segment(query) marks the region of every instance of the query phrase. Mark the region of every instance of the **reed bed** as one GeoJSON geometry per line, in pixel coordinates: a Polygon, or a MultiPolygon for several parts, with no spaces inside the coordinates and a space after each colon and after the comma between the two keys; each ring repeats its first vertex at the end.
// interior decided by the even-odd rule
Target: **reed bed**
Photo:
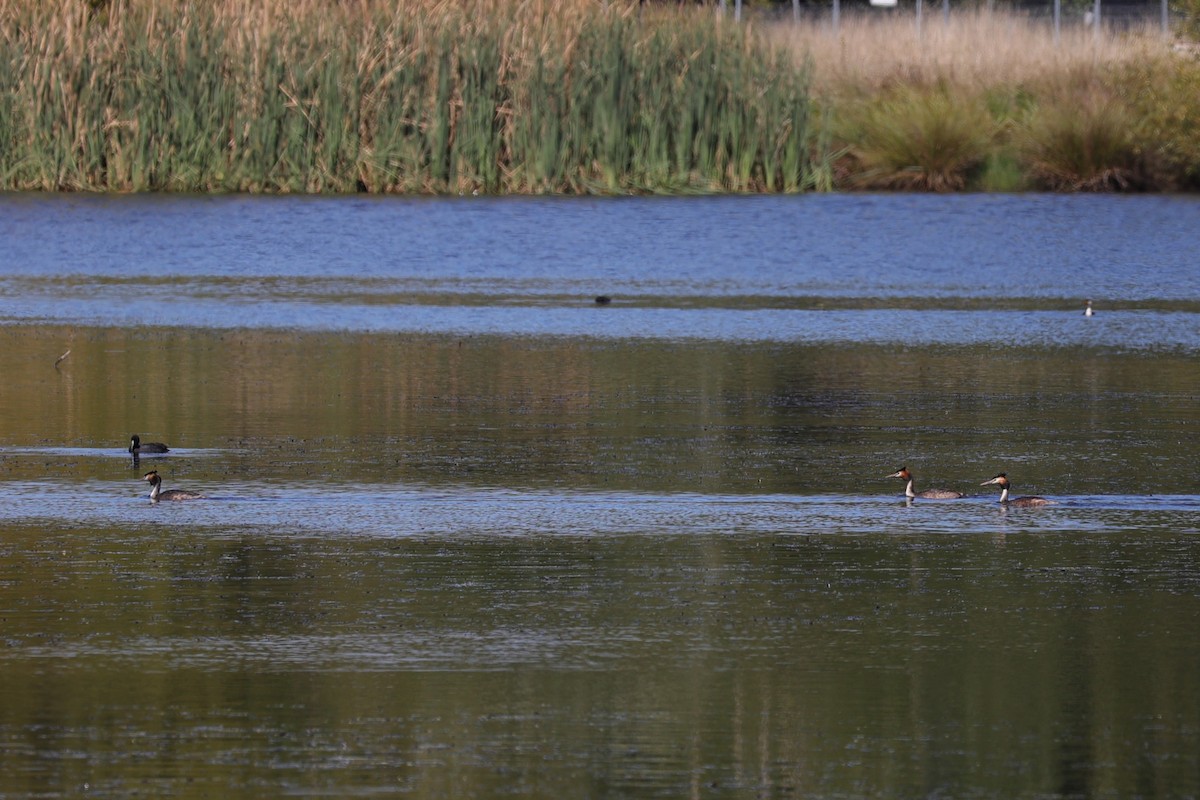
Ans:
{"type": "Polygon", "coordinates": [[[738,28],[679,13],[639,13],[636,5],[565,0],[466,0],[361,0],[336,4],[319,0],[116,0],[95,13],[84,3],[43,4],[37,0],[0,0],[0,177],[5,188],[42,190],[461,193],[465,192],[796,191],[816,185],[807,71],[738,28]]]}
{"type": "Polygon", "coordinates": [[[638,6],[633,0],[66,0],[0,0],[0,189],[98,191],[468,193],[788,192],[833,188],[1106,190],[1200,188],[1200,58],[1174,52],[1158,32],[1110,34],[1065,25],[1057,42],[1048,24],[1007,13],[957,12],[946,22],[932,14],[919,32],[910,17],[846,17],[836,32],[827,24],[731,23],[707,8],[638,6]]]}

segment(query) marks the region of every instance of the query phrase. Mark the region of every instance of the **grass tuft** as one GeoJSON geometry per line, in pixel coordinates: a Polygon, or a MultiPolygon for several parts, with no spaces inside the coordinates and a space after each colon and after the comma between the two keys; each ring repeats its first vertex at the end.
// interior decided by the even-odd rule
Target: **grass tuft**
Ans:
{"type": "Polygon", "coordinates": [[[882,100],[870,99],[849,112],[845,138],[848,151],[860,164],[855,183],[868,187],[949,191],[965,188],[972,172],[984,162],[995,137],[995,125],[979,98],[953,96],[944,89],[925,90],[914,86],[890,90],[882,100]]]}
{"type": "Polygon", "coordinates": [[[1135,119],[1120,99],[1100,90],[1086,95],[1076,93],[1071,96],[1072,106],[1052,99],[1035,110],[1018,134],[1018,147],[1035,181],[1043,188],[1061,191],[1101,191],[1140,188],[1144,183],[1139,157],[1134,145],[1133,134],[1135,119]]]}

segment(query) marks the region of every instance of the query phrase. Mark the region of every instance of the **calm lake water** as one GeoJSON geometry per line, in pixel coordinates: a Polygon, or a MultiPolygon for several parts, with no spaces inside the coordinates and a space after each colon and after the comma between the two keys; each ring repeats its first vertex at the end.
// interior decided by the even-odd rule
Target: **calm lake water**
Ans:
{"type": "Polygon", "coordinates": [[[1200,256],[1200,197],[852,196],[787,198],[564,200],[0,196],[0,797],[505,797],[1200,797],[1200,256]],[[942,485],[968,494],[962,501],[904,501],[902,482],[884,477],[907,463],[921,488],[942,485]],[[1054,506],[1005,509],[985,480],[1000,472],[1054,506]],[[208,500],[151,505],[142,476],[148,469],[208,500]],[[124,449],[133,432],[173,450],[135,463],[124,449]]]}

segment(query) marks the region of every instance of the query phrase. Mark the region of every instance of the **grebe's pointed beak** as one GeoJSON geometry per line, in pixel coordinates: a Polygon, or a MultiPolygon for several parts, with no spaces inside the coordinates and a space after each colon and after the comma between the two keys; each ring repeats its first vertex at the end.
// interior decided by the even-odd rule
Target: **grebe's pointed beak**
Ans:
{"type": "Polygon", "coordinates": [[[998,476],[980,484],[980,486],[984,486],[989,485],[1001,483],[1003,479],[1003,476],[998,476]]]}
{"type": "Polygon", "coordinates": [[[898,478],[903,477],[904,470],[901,470],[886,476],[888,478],[898,478]]]}

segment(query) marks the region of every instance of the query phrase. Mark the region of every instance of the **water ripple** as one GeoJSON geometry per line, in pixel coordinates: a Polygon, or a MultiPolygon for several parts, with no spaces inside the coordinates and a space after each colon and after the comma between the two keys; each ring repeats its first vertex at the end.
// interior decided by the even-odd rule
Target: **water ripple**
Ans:
{"type": "Polygon", "coordinates": [[[28,524],[158,526],[167,523],[236,536],[255,530],[266,536],[355,536],[393,538],[484,538],[542,536],[590,537],[635,535],[674,536],[716,535],[935,534],[962,535],[1016,531],[1099,531],[1134,527],[1196,532],[1200,497],[1187,495],[1152,496],[1096,495],[1057,497],[1055,506],[1037,509],[1005,508],[988,495],[952,502],[899,502],[891,496],[728,495],[450,488],[404,485],[382,485],[354,488],[304,483],[228,491],[206,489],[210,499],[184,503],[148,503],[142,492],[97,481],[84,482],[73,489],[70,504],[51,502],[56,486],[50,483],[13,481],[0,484],[0,522],[28,524]]]}

